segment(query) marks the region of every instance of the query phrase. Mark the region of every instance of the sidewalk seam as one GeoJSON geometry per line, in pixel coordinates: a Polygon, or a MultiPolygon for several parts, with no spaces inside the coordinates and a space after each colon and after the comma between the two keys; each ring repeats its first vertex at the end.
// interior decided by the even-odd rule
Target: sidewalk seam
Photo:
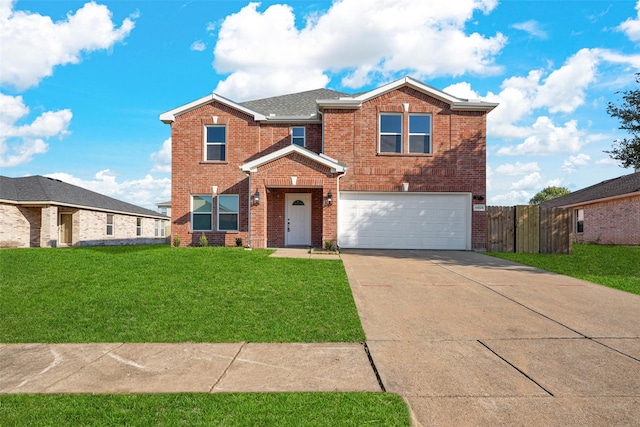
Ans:
{"type": "Polygon", "coordinates": [[[233,364],[237,359],[239,355],[249,342],[243,342],[242,344],[236,353],[231,360],[231,361],[220,376],[213,384],[209,389],[209,393],[213,393],[213,392],[215,388],[222,380],[226,375],[229,370],[233,364]]]}

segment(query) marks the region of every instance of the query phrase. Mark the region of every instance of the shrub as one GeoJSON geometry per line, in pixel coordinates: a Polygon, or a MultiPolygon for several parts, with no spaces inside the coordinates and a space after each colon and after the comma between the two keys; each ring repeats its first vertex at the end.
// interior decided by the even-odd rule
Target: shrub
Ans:
{"type": "Polygon", "coordinates": [[[240,239],[239,237],[235,239],[235,243],[236,247],[242,247],[243,242],[241,237],[240,239]]]}
{"type": "Polygon", "coordinates": [[[175,247],[179,247],[181,243],[181,240],[179,236],[177,235],[176,234],[173,238],[173,246],[175,247]]]}
{"type": "Polygon", "coordinates": [[[202,233],[199,239],[199,246],[202,247],[207,247],[208,245],[208,240],[205,234],[203,233],[202,233]]]}

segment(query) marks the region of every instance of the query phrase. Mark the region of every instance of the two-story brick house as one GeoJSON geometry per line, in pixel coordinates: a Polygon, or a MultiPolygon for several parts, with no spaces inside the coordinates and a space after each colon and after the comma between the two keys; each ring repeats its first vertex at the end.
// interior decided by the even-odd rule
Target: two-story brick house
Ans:
{"type": "Polygon", "coordinates": [[[172,127],[172,235],[179,235],[183,244],[195,244],[204,232],[210,244],[235,245],[237,239],[253,247],[324,246],[327,241],[344,248],[387,248],[472,250],[485,248],[486,219],[484,210],[486,183],[486,116],[497,104],[457,98],[407,77],[368,92],[352,95],[322,89],[240,103],[212,94],[162,114],[159,119],[172,127]]]}

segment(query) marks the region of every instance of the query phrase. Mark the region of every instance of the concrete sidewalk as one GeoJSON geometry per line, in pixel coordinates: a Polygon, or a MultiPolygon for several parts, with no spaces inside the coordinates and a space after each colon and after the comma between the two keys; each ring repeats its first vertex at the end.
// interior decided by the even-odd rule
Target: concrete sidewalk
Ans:
{"type": "Polygon", "coordinates": [[[0,393],[124,393],[227,392],[381,391],[363,344],[341,343],[298,344],[229,343],[217,344],[197,343],[181,344],[100,343],[96,344],[0,344],[0,393]]]}
{"type": "Polygon", "coordinates": [[[640,297],[620,291],[471,252],[346,250],[341,253],[373,360],[386,390],[403,396],[412,409],[416,424],[425,426],[476,425],[570,425],[640,425],[640,297]]]}

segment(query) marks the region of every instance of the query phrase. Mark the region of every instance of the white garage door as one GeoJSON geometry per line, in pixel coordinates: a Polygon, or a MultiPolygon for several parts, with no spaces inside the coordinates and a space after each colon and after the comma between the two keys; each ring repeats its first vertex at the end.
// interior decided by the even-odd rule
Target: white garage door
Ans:
{"type": "Polygon", "coordinates": [[[338,238],[340,247],[349,248],[429,249],[471,250],[471,195],[467,193],[399,193],[341,192],[339,203],[338,238]]]}

